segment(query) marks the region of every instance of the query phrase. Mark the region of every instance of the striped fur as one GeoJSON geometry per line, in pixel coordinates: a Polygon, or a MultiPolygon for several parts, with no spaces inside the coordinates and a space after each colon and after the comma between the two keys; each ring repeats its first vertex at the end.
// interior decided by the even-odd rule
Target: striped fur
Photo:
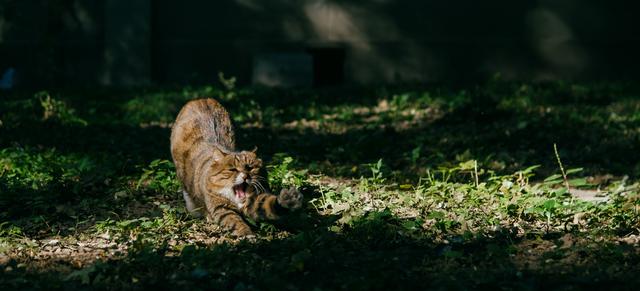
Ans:
{"type": "Polygon", "coordinates": [[[195,216],[203,215],[209,220],[233,231],[235,235],[242,236],[251,235],[252,231],[243,218],[248,217],[254,220],[275,220],[288,211],[302,207],[302,195],[295,189],[285,189],[277,196],[270,193],[266,180],[262,177],[262,162],[256,155],[255,151],[235,151],[234,133],[228,113],[218,102],[212,99],[200,99],[191,101],[182,108],[172,128],[171,139],[171,152],[176,169],[177,175],[183,186],[183,194],[187,208],[195,216]]]}

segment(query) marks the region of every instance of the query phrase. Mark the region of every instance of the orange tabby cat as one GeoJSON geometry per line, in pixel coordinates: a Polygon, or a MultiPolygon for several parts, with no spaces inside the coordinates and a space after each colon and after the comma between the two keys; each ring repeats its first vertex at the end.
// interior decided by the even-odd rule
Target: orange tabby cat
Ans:
{"type": "Polygon", "coordinates": [[[235,235],[242,236],[253,235],[252,231],[243,218],[243,216],[256,220],[266,219],[275,220],[288,211],[302,207],[302,194],[294,188],[283,189],[279,196],[269,193],[268,186],[261,183],[264,179],[261,173],[262,162],[256,155],[255,151],[236,151],[233,129],[227,111],[214,99],[200,99],[188,102],[181,110],[172,128],[171,139],[171,152],[176,169],[178,178],[182,184],[187,209],[196,216],[205,215],[207,219],[233,231],[235,235]]]}

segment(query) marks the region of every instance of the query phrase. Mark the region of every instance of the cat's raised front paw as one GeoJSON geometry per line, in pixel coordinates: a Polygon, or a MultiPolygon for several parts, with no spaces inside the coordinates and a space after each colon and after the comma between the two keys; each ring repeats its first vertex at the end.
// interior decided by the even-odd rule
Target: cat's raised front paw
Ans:
{"type": "Polygon", "coordinates": [[[298,209],[302,207],[303,200],[303,196],[295,187],[291,187],[287,189],[282,189],[277,199],[279,204],[283,207],[292,210],[298,209]]]}

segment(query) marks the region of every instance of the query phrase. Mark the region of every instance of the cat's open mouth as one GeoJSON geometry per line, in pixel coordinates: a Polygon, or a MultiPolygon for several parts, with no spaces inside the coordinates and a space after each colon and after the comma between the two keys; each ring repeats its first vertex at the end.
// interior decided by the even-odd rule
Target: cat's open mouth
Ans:
{"type": "Polygon", "coordinates": [[[237,198],[242,199],[244,199],[246,196],[246,192],[247,184],[245,183],[240,183],[242,184],[235,185],[233,188],[235,194],[237,198]]]}

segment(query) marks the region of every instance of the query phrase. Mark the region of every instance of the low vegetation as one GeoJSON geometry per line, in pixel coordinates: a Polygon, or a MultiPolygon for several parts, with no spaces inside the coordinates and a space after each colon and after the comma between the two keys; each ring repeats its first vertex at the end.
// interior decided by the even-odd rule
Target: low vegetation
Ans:
{"type": "Polygon", "coordinates": [[[180,288],[252,290],[273,289],[469,289],[474,288],[533,289],[634,288],[640,281],[640,181],[640,96],[636,86],[622,83],[574,84],[560,82],[535,84],[493,81],[481,86],[461,88],[447,86],[332,89],[318,90],[239,88],[226,79],[222,85],[159,90],[14,92],[0,99],[0,285],[5,289],[94,289],[180,288]],[[215,97],[228,108],[236,125],[238,145],[249,150],[256,146],[267,165],[270,186],[276,190],[295,185],[306,195],[306,207],[280,223],[251,222],[259,235],[254,239],[238,239],[216,226],[186,215],[168,148],[170,125],[180,107],[188,100],[201,97],[215,97]]]}

